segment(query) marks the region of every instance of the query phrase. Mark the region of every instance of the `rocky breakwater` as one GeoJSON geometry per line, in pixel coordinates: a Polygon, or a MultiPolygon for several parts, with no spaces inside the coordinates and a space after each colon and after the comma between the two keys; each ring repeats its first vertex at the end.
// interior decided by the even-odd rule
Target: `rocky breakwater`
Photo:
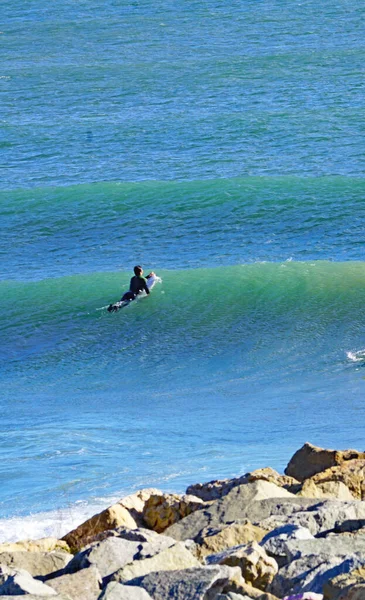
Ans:
{"type": "Polygon", "coordinates": [[[291,458],[283,476],[268,466],[235,479],[214,481],[190,486],[185,495],[166,494],[154,489],[145,489],[125,498],[82,524],[59,540],[49,538],[0,545],[0,596],[4,598],[25,595],[30,600],[39,600],[49,596],[57,600],[278,600],[365,600],[365,453],[353,450],[339,451],[322,449],[307,443],[291,458]]]}

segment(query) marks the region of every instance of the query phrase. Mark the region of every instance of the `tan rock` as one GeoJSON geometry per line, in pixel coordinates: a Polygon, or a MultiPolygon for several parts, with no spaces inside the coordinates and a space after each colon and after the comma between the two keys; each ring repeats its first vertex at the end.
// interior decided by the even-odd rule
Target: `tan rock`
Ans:
{"type": "Polygon", "coordinates": [[[234,567],[239,566],[245,581],[255,587],[264,591],[268,588],[278,571],[278,565],[274,558],[269,557],[264,549],[256,542],[251,543],[234,547],[215,555],[208,556],[206,560],[208,564],[217,564],[230,566],[234,567]]]}
{"type": "Polygon", "coordinates": [[[247,483],[247,479],[246,474],[238,478],[219,480],[214,480],[203,483],[197,483],[192,485],[187,488],[186,493],[190,495],[193,495],[207,502],[222,498],[226,495],[235,487],[247,483]]]}
{"type": "Polygon", "coordinates": [[[270,482],[287,489],[290,491],[293,486],[297,486],[300,482],[296,479],[287,475],[281,475],[275,470],[269,467],[258,469],[245,475],[248,483],[259,480],[269,481],[270,482]]]}
{"type": "Polygon", "coordinates": [[[365,498],[365,459],[355,459],[353,460],[347,461],[337,466],[333,467],[315,475],[311,479],[316,484],[323,484],[329,482],[342,482],[348,488],[355,499],[364,500],[365,498]]]}
{"type": "Polygon", "coordinates": [[[355,450],[349,450],[341,451],[325,449],[315,446],[307,442],[293,456],[289,462],[285,470],[285,474],[295,478],[300,481],[310,478],[317,474],[331,468],[356,459],[365,460],[365,453],[355,450]]]}
{"type": "Polygon", "coordinates": [[[159,533],[163,532],[167,528],[193,512],[203,507],[205,504],[201,499],[190,495],[165,494],[161,495],[151,495],[144,506],[143,517],[146,525],[155,531],[159,533]]]}
{"type": "Polygon", "coordinates": [[[316,484],[313,479],[306,479],[303,484],[300,491],[296,495],[298,496],[312,498],[331,498],[346,501],[355,499],[346,485],[340,481],[330,481],[316,484]]]}
{"type": "Polygon", "coordinates": [[[365,596],[365,566],[348,573],[339,575],[325,583],[323,588],[324,600],[364,600],[365,596]]]}
{"type": "Polygon", "coordinates": [[[139,527],[143,527],[144,525],[143,513],[145,505],[151,496],[160,496],[164,493],[160,490],[155,488],[144,488],[119,500],[118,503],[129,511],[139,527]]]}
{"type": "Polygon", "coordinates": [[[200,537],[201,544],[200,547],[200,556],[203,557],[221,552],[227,549],[238,545],[247,544],[253,541],[260,542],[267,532],[267,531],[260,527],[255,526],[250,521],[246,520],[244,522],[238,523],[234,523],[227,525],[220,529],[216,529],[206,528],[202,533],[200,537]]]}
{"type": "Polygon", "coordinates": [[[59,551],[70,552],[70,548],[66,542],[52,537],[47,538],[43,538],[36,540],[24,540],[16,542],[10,543],[4,543],[0,544],[0,552],[13,552],[17,551],[32,552],[46,552],[59,551]]]}
{"type": "Polygon", "coordinates": [[[111,506],[100,513],[95,515],[67,534],[62,538],[70,547],[74,551],[80,550],[82,548],[92,541],[96,535],[106,530],[113,529],[119,526],[124,526],[133,529],[137,528],[137,524],[128,509],[118,503],[111,506]]]}

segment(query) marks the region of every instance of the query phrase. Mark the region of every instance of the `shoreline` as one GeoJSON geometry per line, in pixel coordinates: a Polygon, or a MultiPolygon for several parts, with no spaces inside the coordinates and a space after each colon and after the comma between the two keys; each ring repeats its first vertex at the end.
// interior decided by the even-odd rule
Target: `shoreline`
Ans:
{"type": "Polygon", "coordinates": [[[153,488],[139,490],[89,518],[61,538],[47,538],[0,544],[0,595],[28,594],[30,599],[43,595],[52,595],[57,600],[130,600],[142,598],[156,600],[164,598],[214,600],[245,600],[249,599],[272,600],[359,600],[365,596],[365,452],[354,450],[327,450],[307,443],[291,457],[283,475],[267,466],[236,478],[191,484],[184,494],[165,493],[153,488]]]}

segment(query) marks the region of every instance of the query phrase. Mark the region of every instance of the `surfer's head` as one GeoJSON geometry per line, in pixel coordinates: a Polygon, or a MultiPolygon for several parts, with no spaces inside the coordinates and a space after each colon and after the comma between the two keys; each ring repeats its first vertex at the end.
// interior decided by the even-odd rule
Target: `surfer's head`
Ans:
{"type": "Polygon", "coordinates": [[[143,270],[141,266],[139,265],[138,265],[134,267],[134,274],[137,276],[141,276],[143,274],[143,270]]]}

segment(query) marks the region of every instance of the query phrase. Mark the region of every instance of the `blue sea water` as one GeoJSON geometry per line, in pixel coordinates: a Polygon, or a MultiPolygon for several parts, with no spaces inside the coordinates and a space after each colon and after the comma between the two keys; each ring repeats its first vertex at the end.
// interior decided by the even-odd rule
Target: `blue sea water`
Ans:
{"type": "Polygon", "coordinates": [[[325,446],[363,448],[365,365],[364,163],[364,8],[361,2],[278,2],[273,0],[230,2],[223,0],[149,3],[142,0],[68,1],[61,3],[6,1],[2,3],[0,90],[0,300],[0,368],[1,452],[0,541],[63,533],[118,498],[145,486],[182,492],[192,482],[238,475],[266,464],[282,471],[294,451],[306,441],[325,446]],[[150,296],[113,315],[104,309],[127,289],[133,265],[139,263],[163,278],[150,296]]]}

